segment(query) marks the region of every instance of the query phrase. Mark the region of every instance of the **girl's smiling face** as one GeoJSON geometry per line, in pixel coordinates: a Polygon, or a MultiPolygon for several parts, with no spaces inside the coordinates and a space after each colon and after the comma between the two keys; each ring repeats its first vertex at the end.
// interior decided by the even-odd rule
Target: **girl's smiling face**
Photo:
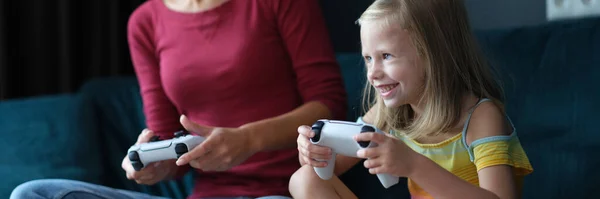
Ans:
{"type": "Polygon", "coordinates": [[[400,28],[397,28],[375,22],[369,22],[361,24],[360,37],[361,35],[362,53],[367,69],[367,78],[387,107],[393,108],[408,104],[416,105],[421,96],[422,91],[424,87],[424,70],[422,66],[421,61],[407,31],[400,28]]]}

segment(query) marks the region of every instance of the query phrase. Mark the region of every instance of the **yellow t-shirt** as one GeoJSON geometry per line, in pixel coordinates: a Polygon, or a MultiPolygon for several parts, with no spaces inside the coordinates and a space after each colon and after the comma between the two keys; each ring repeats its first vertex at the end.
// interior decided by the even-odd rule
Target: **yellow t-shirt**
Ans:
{"type": "MultiPolygon", "coordinates": [[[[409,147],[432,160],[458,177],[474,185],[479,186],[478,171],[486,167],[497,165],[509,165],[513,167],[518,181],[518,185],[522,186],[522,177],[534,171],[520,143],[518,138],[514,132],[511,136],[496,136],[474,141],[471,146],[465,147],[464,135],[460,134],[440,143],[432,144],[421,144],[406,138],[401,138],[409,147]]],[[[432,197],[415,183],[409,179],[408,182],[408,188],[413,199],[428,199],[432,197]]]]}
{"type": "MultiPolygon", "coordinates": [[[[524,150],[521,145],[512,122],[508,119],[513,127],[513,131],[511,135],[486,137],[472,142],[468,147],[465,140],[467,129],[471,114],[469,114],[462,132],[442,142],[434,144],[422,144],[415,141],[404,136],[392,133],[415,151],[427,157],[455,175],[468,182],[479,187],[478,171],[489,166],[500,165],[508,165],[512,166],[519,186],[521,186],[523,177],[534,171],[524,150]]],[[[428,199],[432,197],[415,183],[409,179],[408,182],[408,188],[413,199],[428,199]]],[[[483,98],[477,105],[488,100],[483,98]]]]}

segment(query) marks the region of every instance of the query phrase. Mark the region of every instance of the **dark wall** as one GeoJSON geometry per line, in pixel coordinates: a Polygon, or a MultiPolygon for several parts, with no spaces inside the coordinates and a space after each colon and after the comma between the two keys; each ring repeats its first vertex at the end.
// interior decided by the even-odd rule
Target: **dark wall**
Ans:
{"type": "MultiPolygon", "coordinates": [[[[514,27],[536,25],[546,23],[546,4],[545,0],[464,0],[469,14],[470,22],[474,30],[482,30],[508,28],[514,27]]],[[[335,48],[339,52],[354,52],[359,50],[359,28],[354,22],[360,15],[374,0],[321,0],[325,16],[335,48]]]]}
{"type": "Polygon", "coordinates": [[[534,25],[542,24],[547,22],[546,17],[546,0],[466,0],[466,4],[470,17],[471,23],[474,29],[495,29],[534,25]]]}
{"type": "Polygon", "coordinates": [[[359,27],[355,23],[362,13],[370,4],[374,0],[322,0],[321,2],[322,7],[332,40],[334,46],[337,52],[354,52],[358,51],[360,46],[359,40],[359,27]]]}
{"type": "MultiPolygon", "coordinates": [[[[50,0],[12,1],[0,1],[0,100],[63,93],[76,92],[81,85],[91,78],[122,75],[134,75],[130,60],[126,40],[126,23],[131,12],[146,0],[50,0]]],[[[545,22],[545,0],[465,0],[471,17],[471,22],[475,29],[487,29],[539,24],[545,22]]],[[[339,52],[359,52],[359,27],[354,23],[373,0],[320,0],[335,50],[339,52]]]]}
{"type": "Polygon", "coordinates": [[[91,78],[120,75],[133,75],[133,70],[130,63],[126,38],[126,24],[129,16],[134,9],[145,0],[50,0],[13,1],[0,1],[0,100],[75,92],[84,83],[91,78]]]}

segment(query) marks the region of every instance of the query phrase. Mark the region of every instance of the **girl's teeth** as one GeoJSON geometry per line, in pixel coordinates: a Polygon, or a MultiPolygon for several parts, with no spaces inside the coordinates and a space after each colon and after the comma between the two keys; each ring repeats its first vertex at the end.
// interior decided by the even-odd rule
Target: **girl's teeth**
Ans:
{"type": "Polygon", "coordinates": [[[396,86],[394,85],[387,85],[389,86],[382,87],[380,88],[381,92],[386,92],[394,88],[396,86]]]}

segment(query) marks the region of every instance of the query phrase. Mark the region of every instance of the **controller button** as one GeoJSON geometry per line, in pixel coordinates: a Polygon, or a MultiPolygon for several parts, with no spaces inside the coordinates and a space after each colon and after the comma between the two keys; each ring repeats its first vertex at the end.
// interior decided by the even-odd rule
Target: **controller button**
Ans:
{"type": "Polygon", "coordinates": [[[358,144],[363,148],[365,148],[369,146],[370,142],[368,141],[358,141],[358,144]]]}
{"type": "Polygon", "coordinates": [[[139,157],[138,153],[135,151],[131,151],[130,153],[129,151],[128,158],[131,159],[129,160],[133,162],[134,161],[138,161],[140,160],[139,157]]]}
{"type": "Polygon", "coordinates": [[[312,142],[317,142],[319,141],[321,137],[321,133],[322,127],[323,127],[325,123],[322,121],[318,121],[313,124],[311,129],[315,134],[311,139],[312,142]]]}
{"type": "Polygon", "coordinates": [[[180,143],[175,146],[175,151],[177,155],[177,159],[178,158],[182,155],[188,152],[188,149],[186,145],[182,143],[180,143]]]}
{"type": "Polygon", "coordinates": [[[131,163],[133,168],[135,169],[133,170],[140,171],[144,166],[141,162],[137,161],[132,161],[131,163]]]}
{"type": "MultiPolygon", "coordinates": [[[[363,126],[361,129],[361,133],[370,132],[375,132],[375,129],[373,127],[369,126],[363,126]]],[[[363,148],[365,148],[369,146],[370,142],[368,141],[358,141],[358,144],[363,148]]]]}
{"type": "Polygon", "coordinates": [[[174,136],[177,137],[181,137],[187,135],[188,133],[184,131],[178,131],[174,133],[174,136]]]}
{"type": "Polygon", "coordinates": [[[363,126],[361,129],[361,133],[366,132],[375,132],[375,129],[373,127],[369,126],[363,126]]]}

